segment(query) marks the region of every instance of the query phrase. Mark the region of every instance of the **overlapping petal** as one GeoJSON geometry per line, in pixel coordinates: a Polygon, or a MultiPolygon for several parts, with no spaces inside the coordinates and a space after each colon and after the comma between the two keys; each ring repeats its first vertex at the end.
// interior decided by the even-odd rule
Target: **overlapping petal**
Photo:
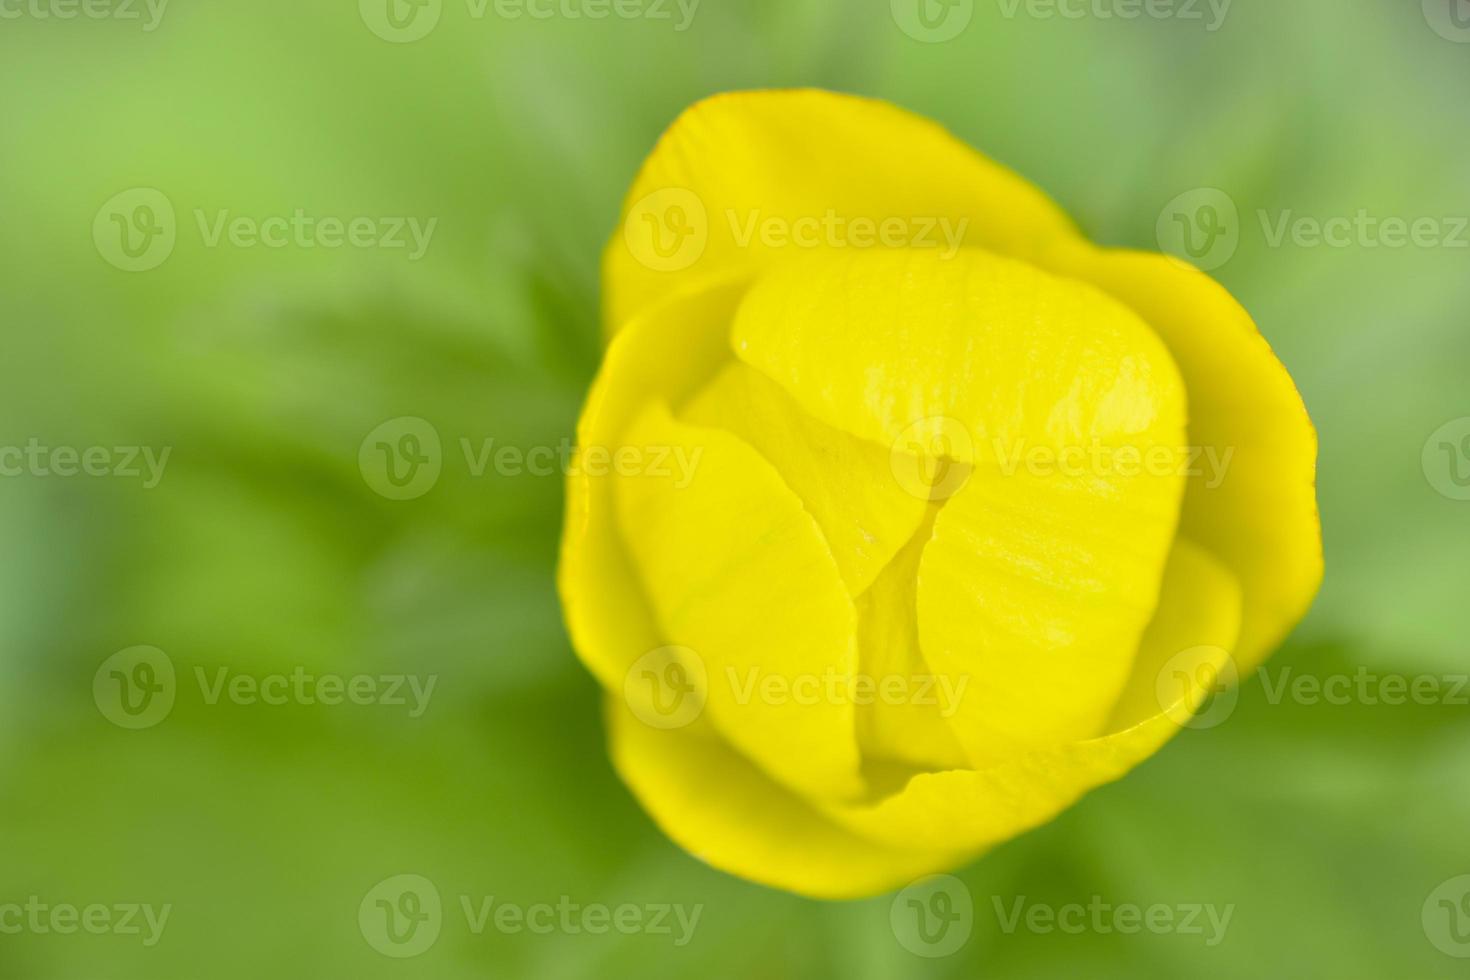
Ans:
{"type": "Polygon", "coordinates": [[[581,447],[677,447],[700,462],[687,484],[669,474],[573,472],[559,581],[575,648],[609,692],[608,726],[616,768],[663,829],[697,857],[743,877],[821,898],[863,896],[942,869],[1040,823],[1155,752],[1212,690],[1220,666],[1254,667],[1305,611],[1322,573],[1314,488],[1315,436],[1292,382],[1241,307],[1216,283],[1168,258],[1093,248],[1041,193],[928,122],[880,102],[809,90],[724,95],[695,105],[666,133],[635,182],[604,260],[607,355],[578,430],[581,447]],[[767,239],[758,229],[826,218],[946,220],[960,250],[767,239]],[[954,704],[856,703],[850,698],[766,698],[750,682],[830,675],[946,679],[954,704]],[[699,660],[702,715],[673,730],[649,723],[649,701],[627,680],[640,656],[675,643],[679,665],[699,660]],[[1084,453],[1080,471],[1057,466],[1065,452],[1084,453]]]}
{"type": "MultiPolygon", "coordinates": [[[[829,213],[844,223],[906,221],[912,239],[932,241],[936,252],[949,247],[938,222],[963,243],[1025,258],[1057,235],[1073,233],[1069,219],[1035,187],[964,145],[936,123],[877,100],[814,90],[777,90],[722,94],[694,104],[672,124],[640,171],[625,201],[619,227],[604,256],[604,313],[609,337],[636,313],[674,291],[691,276],[749,275],[785,259],[799,244],[771,246],[751,224],[773,219],[789,229],[802,220],[826,220],[829,213]],[[643,235],[687,236],[687,254],[671,267],[655,260],[654,242],[643,235]]],[[[849,229],[834,241],[860,246],[849,229]]]]}

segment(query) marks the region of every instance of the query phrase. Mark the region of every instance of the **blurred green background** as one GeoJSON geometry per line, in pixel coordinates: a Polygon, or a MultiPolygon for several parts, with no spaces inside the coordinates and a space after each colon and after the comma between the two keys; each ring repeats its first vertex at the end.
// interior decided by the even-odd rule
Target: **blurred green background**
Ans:
{"type": "Polygon", "coordinates": [[[67,0],[0,2],[0,446],[169,448],[163,479],[44,475],[35,468],[0,479],[0,902],[172,906],[160,942],[122,934],[0,933],[0,976],[29,980],[179,977],[1178,977],[1464,977],[1470,942],[1421,918],[1432,891],[1470,870],[1470,709],[1457,705],[1272,703],[1252,678],[1226,724],[1184,734],[1129,778],[958,873],[975,898],[974,934],[956,955],[921,959],[895,940],[887,897],[847,904],[812,903],[712,872],[664,839],[610,772],[595,685],[570,652],[552,583],[562,495],[559,478],[470,473],[459,440],[531,448],[567,438],[599,356],[598,257],[637,165],[682,106],[721,89],[809,84],[880,96],[934,118],[1046,189],[1100,242],[1156,248],[1159,216],[1179,194],[1214,187],[1239,207],[1239,248],[1214,273],[1245,303],[1296,378],[1319,428],[1328,578],[1315,610],[1272,664],[1301,674],[1464,675],[1470,512],[1454,479],[1470,460],[1424,452],[1433,432],[1470,414],[1470,237],[1451,220],[1470,211],[1470,5],[1450,0],[1235,0],[1224,17],[1110,17],[1111,2],[1072,18],[1000,0],[960,4],[965,30],[941,44],[906,35],[886,0],[703,0],[685,30],[673,19],[476,16],[468,0],[443,0],[434,29],[412,43],[391,42],[383,4],[172,1],[154,25],[144,3],[63,20],[67,0]],[[438,218],[428,249],[210,246],[195,217],[294,215],[438,218]],[[432,702],[420,718],[399,706],[209,703],[194,678],[232,674],[436,675],[432,702]],[[1061,904],[1233,904],[1228,936],[1006,933],[991,901],[1061,904]],[[460,900],[703,905],[694,937],[469,929],[460,900]],[[406,873],[432,880],[446,905],[439,941],[414,960],[381,956],[358,927],[359,904],[380,881],[406,873]],[[108,721],[92,692],[102,662],[138,644],[163,650],[178,672],[176,704],[163,722],[134,732],[108,721]],[[358,450],[374,428],[405,415],[427,420],[444,440],[441,478],[423,497],[390,501],[365,479],[358,450]],[[93,240],[111,198],[134,187],[161,191],[178,214],[176,247],[158,267],[136,272],[93,240]],[[1272,216],[1434,218],[1447,241],[1399,247],[1359,234],[1345,247],[1270,239],[1258,212],[1272,216]]]}

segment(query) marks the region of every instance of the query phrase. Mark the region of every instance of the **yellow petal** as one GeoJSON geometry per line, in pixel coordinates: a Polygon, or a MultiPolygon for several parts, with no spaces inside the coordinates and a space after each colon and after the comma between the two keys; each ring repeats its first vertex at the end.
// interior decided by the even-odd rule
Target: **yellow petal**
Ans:
{"type": "Polygon", "coordinates": [[[814,416],[874,443],[924,453],[936,441],[947,456],[976,466],[967,483],[947,500],[920,568],[919,635],[924,658],[939,676],[970,684],[953,727],[977,763],[1018,743],[1032,746],[1086,737],[1100,729],[1127,676],[1138,638],[1149,619],[1175,525],[1183,482],[1184,391],[1166,349],[1134,313],[1091,286],[1053,276],[1018,262],[971,249],[949,260],[917,252],[818,255],[765,274],[741,304],[732,334],[737,355],[774,379],[814,416]],[[1155,449],[1165,450],[1162,468],[1155,461],[1155,449]]]}
{"type": "Polygon", "coordinates": [[[917,608],[920,643],[937,675],[969,679],[952,725],[976,765],[1034,747],[1086,738],[1100,732],[1130,672],[1140,638],[1153,613],[1174,531],[1184,479],[1178,472],[1140,472],[1137,476],[1009,473],[989,466],[977,468],[969,483],[944,505],[920,564],[917,608]]]}
{"type": "MultiPolygon", "coordinates": [[[[647,312],[610,344],[578,424],[579,457],[621,445],[628,427],[649,396],[679,401],[708,380],[723,361],[729,360],[728,326],[741,290],[728,284],[694,285],[647,312]]],[[[629,669],[642,655],[665,642],[657,629],[622,542],[613,506],[611,472],[600,467],[577,466],[569,473],[558,581],[565,616],[575,651],[605,688],[620,690],[629,669]]]]}
{"type": "Polygon", "coordinates": [[[929,519],[911,541],[880,574],[870,589],[857,599],[862,674],[873,679],[877,691],[870,704],[858,707],[858,737],[873,778],[874,763],[892,762],[902,769],[938,770],[968,767],[968,758],[949,723],[967,695],[972,678],[938,675],[923,656],[919,642],[915,599],[920,558],[932,534],[932,521],[940,506],[931,503],[929,519]],[[900,685],[890,697],[880,687],[896,679],[900,685]]]}
{"type": "MultiPolygon", "coordinates": [[[[1181,727],[1180,720],[1210,693],[1205,685],[1189,685],[1180,701],[1160,712],[1158,704],[1138,723],[1102,737],[1021,753],[986,769],[925,774],[915,777],[903,791],[873,806],[825,806],[826,812],[850,830],[894,847],[947,848],[973,853],[1048,821],[1092,788],[1114,780],[1158,750],[1181,727]]],[[[1184,649],[1213,648],[1217,655],[1199,663],[1218,668],[1237,639],[1240,620],[1239,592],[1231,575],[1204,550],[1180,540],[1169,563],[1160,603],[1162,610],[1145,634],[1138,660],[1151,670],[1184,649]]],[[[1155,679],[1146,672],[1136,682],[1152,691],[1155,679]]]]}
{"type": "Polygon", "coordinates": [[[1105,728],[1107,735],[1127,731],[1165,712],[1177,722],[1188,717],[1181,707],[1187,703],[1184,688],[1172,682],[1171,665],[1180,663],[1181,655],[1214,646],[1208,656],[1190,658],[1190,662],[1233,667],[1234,653],[1221,658],[1220,653],[1237,649],[1242,622],[1242,595],[1239,581],[1217,557],[1185,536],[1175,540],[1156,612],[1143,639],[1130,676],[1105,728]]]}
{"type": "Polygon", "coordinates": [[[775,380],[807,411],[828,424],[886,447],[924,454],[939,444],[945,456],[963,462],[1011,459],[1037,448],[1116,446],[1165,441],[1182,416],[1183,388],[1165,347],[1137,315],[1093,286],[1051,275],[1026,264],[978,250],[966,250],[950,259],[926,252],[822,253],[774,268],[754,284],[737,312],[731,339],[738,357],[775,380]]]}
{"type": "Polygon", "coordinates": [[[905,491],[892,476],[890,453],[807,416],[779,386],[745,364],[734,363],[728,366],[687,405],[682,417],[693,424],[732,432],[755,449],[774,466],[820,526],[851,595],[860,594],[913,535],[924,516],[926,501],[905,491]]]}
{"type": "Polygon", "coordinates": [[[1068,218],[1036,188],[959,141],[935,123],[881,101],[814,90],[731,92],[702,101],[686,110],[661,138],[629,192],[618,227],[604,255],[604,313],[609,337],[638,311],[674,289],[686,275],[751,274],[805,247],[796,241],[855,249],[882,238],[852,222],[870,223],[877,230],[886,219],[899,231],[888,240],[947,253],[960,243],[1026,257],[1051,237],[1073,233],[1068,218]],[[761,230],[766,222],[793,233],[787,244],[761,230]]]}
{"type": "Polygon", "coordinates": [[[811,897],[831,899],[859,898],[886,891],[920,876],[953,867],[959,858],[953,849],[924,850],[902,845],[887,847],[843,829],[771,779],[719,739],[702,737],[685,730],[659,730],[644,725],[618,699],[608,698],[606,708],[612,755],[618,773],[665,833],[689,853],[715,867],[744,878],[811,897]]]}
{"type": "Polygon", "coordinates": [[[628,431],[630,445],[670,447],[698,461],[691,482],[683,486],[677,477],[648,472],[618,478],[614,495],[623,536],[666,642],[689,648],[703,659],[709,681],[707,712],[726,739],[788,787],[813,795],[850,799],[862,792],[852,700],[826,693],[850,678],[857,664],[855,611],[819,527],[768,461],[730,433],[680,423],[655,402],[628,431]]]}
{"type": "Polygon", "coordinates": [[[1161,255],[1097,249],[1077,243],[1056,246],[1046,262],[1058,271],[1094,282],[1127,304],[1151,324],[1169,348],[1188,386],[1190,407],[1189,444],[1216,453],[1216,462],[1203,458],[1187,489],[1180,530],[1224,560],[1241,581],[1244,597],[1244,623],[1237,657],[1241,671],[1251,671],[1274,649],[1310,606],[1322,578],[1321,532],[1315,494],[1316,434],[1291,378],[1244,310],[1226,290],[1207,276],[1161,255]],[[1211,479],[1223,467],[1223,479],[1211,479]]]}

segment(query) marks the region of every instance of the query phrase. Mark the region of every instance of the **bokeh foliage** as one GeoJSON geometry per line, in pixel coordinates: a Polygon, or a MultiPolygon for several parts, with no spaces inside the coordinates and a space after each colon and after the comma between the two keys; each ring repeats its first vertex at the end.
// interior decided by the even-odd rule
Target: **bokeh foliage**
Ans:
{"type": "Polygon", "coordinates": [[[1420,903],[1440,881],[1470,872],[1470,726],[1465,708],[1271,704],[1252,679],[1227,725],[1186,734],[1128,779],[960,872],[978,901],[976,935],[955,958],[922,962],[893,942],[887,901],[812,903],[721,876],[669,844],[615,779],[605,758],[596,688],[569,652],[552,583],[562,490],[555,478],[470,476],[456,441],[555,446],[569,434],[598,357],[598,255],[632,174],[662,128],[689,102],[724,89],[808,84],[881,96],[930,116],[1047,189],[1098,241],[1151,248],[1164,203],[1191,187],[1223,188],[1242,208],[1240,251],[1217,274],[1250,309],[1296,378],[1319,428],[1328,578],[1315,611],[1273,663],[1302,672],[1465,673],[1470,505],[1436,494],[1419,462],[1425,439],[1445,421],[1470,414],[1470,250],[1269,246],[1254,214],[1445,216],[1470,214],[1470,47],[1440,38],[1414,2],[1237,0],[1218,33],[1184,21],[1010,18],[984,0],[961,38],[924,45],[898,31],[885,2],[705,0],[688,32],[648,21],[474,20],[452,1],[433,35],[398,46],[371,34],[351,4],[173,2],[156,32],[122,21],[0,20],[0,444],[172,446],[164,480],[0,479],[0,901],[172,903],[168,933],[154,949],[116,936],[0,936],[0,975],[31,980],[95,977],[879,977],[1461,976],[1420,928],[1420,903]],[[113,652],[140,643],[163,648],[180,668],[437,673],[434,706],[421,720],[387,709],[208,705],[186,688],[165,725],[133,733],[108,724],[91,700],[92,672],[113,652]],[[696,939],[681,949],[662,936],[470,934],[451,920],[433,951],[405,963],[378,956],[357,932],[357,902],[378,880],[404,871],[427,875],[445,893],[537,901],[703,903],[696,939]],[[438,216],[432,247],[421,261],[372,250],[205,248],[192,225],[196,207],[211,213],[438,216]],[[1002,934],[988,896],[1084,903],[1096,893],[1117,902],[1235,904],[1228,941],[1206,949],[1197,937],[1002,934]],[[428,418],[446,439],[444,477],[425,498],[393,503],[372,492],[358,471],[358,444],[375,425],[403,414],[428,418]],[[90,232],[99,205],[135,185],[162,189],[180,211],[179,245],[163,267],[131,275],[101,261],[90,232]]]}

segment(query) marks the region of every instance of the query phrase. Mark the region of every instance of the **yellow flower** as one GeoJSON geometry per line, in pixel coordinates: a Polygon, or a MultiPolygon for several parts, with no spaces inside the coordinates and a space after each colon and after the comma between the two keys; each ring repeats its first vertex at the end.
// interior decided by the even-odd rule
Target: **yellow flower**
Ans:
{"type": "Polygon", "coordinates": [[[577,430],[581,456],[571,475],[559,582],[574,647],[605,688],[611,753],[619,773],[668,836],[715,868],[820,898],[866,896],[954,865],[1045,820],[1154,753],[1231,671],[1252,671],[1305,612],[1322,576],[1314,488],[1316,436],[1291,380],[1242,308],[1215,281],[1167,256],[1093,247],[1040,192],[928,122],[884,103],[814,90],[725,94],[689,108],[662,139],[637,178],[604,261],[607,353],[577,430]]]}

